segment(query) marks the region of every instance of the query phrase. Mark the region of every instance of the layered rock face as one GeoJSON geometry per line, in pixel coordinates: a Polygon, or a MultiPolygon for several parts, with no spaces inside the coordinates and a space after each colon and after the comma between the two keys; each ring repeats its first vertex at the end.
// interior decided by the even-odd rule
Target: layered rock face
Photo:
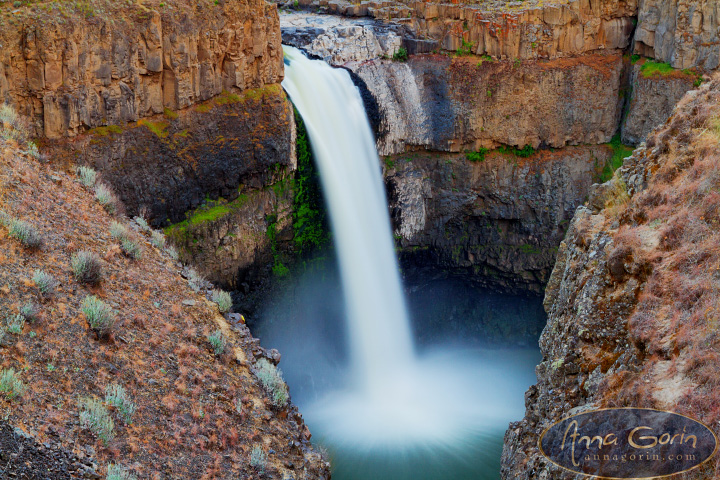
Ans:
{"type": "Polygon", "coordinates": [[[241,94],[224,94],[196,107],[142,120],[122,128],[97,128],[80,138],[62,144],[83,163],[95,166],[117,191],[131,215],[145,212],[158,227],[184,220],[186,211],[196,208],[208,199],[235,200],[240,194],[259,189],[272,183],[273,170],[295,170],[294,149],[294,122],[292,108],[278,84],[248,91],[241,94]]]}
{"type": "Polygon", "coordinates": [[[76,135],[94,127],[125,124],[170,109],[184,108],[220,94],[222,90],[258,88],[279,82],[283,75],[277,8],[260,0],[200,4],[179,0],[149,8],[140,5],[126,6],[109,3],[103,11],[74,11],[73,7],[34,11],[29,15],[20,15],[9,25],[3,25],[0,54],[0,96],[30,118],[35,134],[51,138],[76,135]]]}
{"type": "Polygon", "coordinates": [[[300,0],[301,5],[325,9],[331,13],[353,16],[371,16],[378,19],[389,20],[407,25],[420,36],[438,41],[441,48],[454,50],[463,46],[463,42],[472,43],[472,51],[478,55],[487,54],[504,59],[517,59],[552,58],[593,52],[599,50],[625,48],[629,43],[634,27],[632,17],[636,15],[638,1],[632,0],[590,2],[586,0],[564,1],[546,5],[538,1],[525,2],[509,7],[506,2],[484,2],[478,5],[450,3],[443,4],[414,1],[401,2],[381,1],[364,1],[357,4],[336,0],[300,0]]]}
{"type": "Polygon", "coordinates": [[[634,39],[634,49],[636,53],[660,60],[680,69],[696,67],[706,70],[715,70],[720,64],[720,4],[713,0],[644,0],[638,14],[638,24],[634,39]]]}
{"type": "Polygon", "coordinates": [[[623,62],[620,54],[608,55],[595,55],[552,61],[498,62],[433,55],[415,56],[406,63],[376,60],[352,67],[377,99],[383,118],[378,148],[381,155],[399,153],[410,147],[423,147],[430,150],[447,151],[475,150],[481,147],[491,148],[499,145],[563,147],[567,145],[606,143],[613,137],[620,119],[622,104],[619,94],[623,62]]]}
{"type": "Polygon", "coordinates": [[[402,246],[401,262],[406,273],[416,275],[440,269],[447,275],[504,291],[523,293],[541,293],[552,269],[558,245],[577,205],[587,196],[598,165],[603,164],[611,154],[609,147],[570,147],[557,152],[544,151],[527,158],[497,153],[488,154],[483,161],[471,162],[464,155],[415,153],[408,153],[386,163],[386,179],[394,228],[402,246]]]}
{"type": "Polygon", "coordinates": [[[684,96],[686,92],[695,88],[696,76],[678,71],[668,75],[647,76],[643,73],[641,64],[635,64],[630,73],[630,97],[625,118],[621,130],[623,142],[630,145],[637,145],[643,141],[654,128],[663,123],[669,118],[677,102],[684,96]]]}
{"type": "MultiPolygon", "coordinates": [[[[579,207],[558,252],[558,260],[546,289],[545,306],[550,318],[540,340],[543,361],[537,368],[538,381],[526,394],[526,415],[522,421],[512,424],[506,434],[502,462],[503,479],[573,478],[545,459],[539,452],[536,444],[542,431],[560,418],[583,411],[606,407],[633,406],[675,411],[695,418],[716,430],[720,417],[716,369],[718,357],[717,325],[718,320],[717,269],[719,265],[717,227],[720,206],[718,194],[717,153],[720,137],[717,125],[720,82],[716,80],[685,97],[666,124],[647,139],[647,146],[639,148],[610,182],[595,187],[586,206],[579,207]]],[[[719,461],[715,459],[689,474],[688,478],[716,478],[719,461]]]]}

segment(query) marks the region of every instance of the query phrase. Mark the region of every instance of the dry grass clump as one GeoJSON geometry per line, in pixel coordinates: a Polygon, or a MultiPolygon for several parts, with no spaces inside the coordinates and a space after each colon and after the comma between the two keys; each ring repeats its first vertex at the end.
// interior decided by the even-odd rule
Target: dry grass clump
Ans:
{"type": "Polygon", "coordinates": [[[92,252],[86,251],[80,251],[72,256],[71,261],[71,265],[73,273],[77,281],[91,285],[98,285],[102,279],[102,269],[99,257],[92,252]]]}
{"type": "Polygon", "coordinates": [[[272,404],[278,407],[282,407],[286,405],[289,399],[288,389],[283,379],[281,370],[265,358],[261,358],[256,362],[254,372],[256,376],[265,389],[271,400],[272,404]]]}
{"type": "Polygon", "coordinates": [[[91,329],[96,332],[98,338],[108,338],[112,332],[113,327],[115,323],[115,314],[111,307],[95,296],[86,296],[81,305],[81,310],[85,315],[91,329]]]}
{"type": "Polygon", "coordinates": [[[95,196],[99,204],[110,214],[114,214],[118,212],[120,207],[120,201],[113,191],[111,187],[103,183],[96,183],[95,188],[95,196]]]}
{"type": "Polygon", "coordinates": [[[77,170],[78,180],[79,178],[80,183],[87,187],[91,188],[94,187],[97,180],[97,172],[93,169],[89,167],[81,166],[77,170]]]}
{"type": "Polygon", "coordinates": [[[9,236],[16,239],[25,247],[29,249],[37,249],[41,247],[43,242],[42,236],[33,225],[26,221],[15,219],[11,219],[8,225],[8,230],[9,236]]]}
{"type": "Polygon", "coordinates": [[[103,403],[99,400],[92,398],[85,398],[80,401],[80,419],[81,423],[106,444],[115,437],[114,427],[114,423],[103,403]]]}
{"type": "Polygon", "coordinates": [[[57,280],[51,275],[40,269],[36,269],[33,275],[32,279],[35,285],[38,289],[41,295],[45,296],[49,296],[53,295],[58,284],[57,280]]]}
{"type": "Polygon", "coordinates": [[[212,290],[211,298],[213,302],[217,304],[219,311],[224,314],[229,312],[231,309],[233,304],[231,295],[227,292],[223,290],[219,289],[212,290]]]}

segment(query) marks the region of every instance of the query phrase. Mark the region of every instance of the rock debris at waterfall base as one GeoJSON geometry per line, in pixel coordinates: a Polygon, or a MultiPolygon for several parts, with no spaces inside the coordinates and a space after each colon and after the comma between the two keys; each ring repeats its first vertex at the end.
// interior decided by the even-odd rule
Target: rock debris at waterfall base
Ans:
{"type": "Polygon", "coordinates": [[[6,333],[0,341],[0,369],[13,368],[27,389],[23,395],[10,399],[0,393],[0,413],[8,422],[2,424],[3,455],[10,454],[9,469],[23,478],[25,459],[33,459],[38,469],[47,465],[54,473],[38,478],[65,479],[63,468],[70,470],[87,448],[95,452],[84,479],[103,476],[109,463],[120,463],[141,478],[155,479],[186,478],[258,478],[248,463],[253,446],[260,445],[269,453],[267,470],[270,475],[300,475],[306,470],[314,478],[326,478],[329,466],[310,447],[308,430],[294,405],[277,410],[250,371],[256,355],[264,354],[243,324],[231,327],[206,297],[191,290],[179,264],[151,245],[151,237],[135,228],[126,218],[108,215],[72,172],[41,164],[6,142],[0,150],[0,207],[6,215],[32,223],[46,240],[40,249],[29,250],[8,235],[6,227],[0,227],[0,318],[16,315],[27,302],[39,305],[36,321],[27,321],[18,333],[6,333]],[[79,400],[89,397],[102,400],[108,384],[122,385],[138,409],[128,425],[114,408],[107,410],[114,421],[114,437],[105,444],[79,422],[79,400]],[[95,295],[112,308],[117,320],[108,339],[99,339],[91,332],[81,308],[83,298],[95,295]],[[72,252],[88,250],[99,255],[104,279],[95,287],[76,282],[70,264],[72,252]],[[132,260],[123,255],[109,228],[113,220],[123,221],[143,253],[140,259],[132,260]],[[41,296],[31,277],[38,268],[59,280],[54,295],[41,296]],[[220,328],[229,340],[226,354],[215,357],[205,337],[220,328]],[[10,435],[13,427],[22,430],[30,439],[10,435]]]}

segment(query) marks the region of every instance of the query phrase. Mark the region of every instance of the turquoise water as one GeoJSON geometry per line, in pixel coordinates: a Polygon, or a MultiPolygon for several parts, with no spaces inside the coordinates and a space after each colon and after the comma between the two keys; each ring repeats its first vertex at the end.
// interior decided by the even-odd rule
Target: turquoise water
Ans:
{"type": "Polygon", "coordinates": [[[503,433],[511,420],[522,418],[524,391],[534,380],[532,371],[539,358],[536,347],[518,347],[535,343],[522,321],[513,324],[509,315],[491,319],[472,312],[467,319],[452,312],[467,298],[448,299],[431,291],[423,294],[424,311],[439,311],[439,324],[412,321],[395,249],[379,159],[361,96],[346,71],[309,58],[293,47],[283,47],[285,66],[283,86],[304,121],[320,177],[333,237],[335,283],[328,283],[327,278],[301,278],[279,311],[269,313],[256,332],[265,346],[279,348],[283,355],[282,365],[293,396],[318,444],[329,450],[335,480],[498,478],[503,433]],[[521,342],[513,341],[515,329],[525,332],[521,342]],[[434,307],[450,303],[450,314],[434,307]],[[481,341],[469,341],[473,331],[481,341]],[[483,326],[477,331],[464,326],[483,326]],[[298,294],[308,284],[309,291],[298,294]]]}
{"type": "Polygon", "coordinates": [[[418,354],[422,371],[445,371],[449,390],[440,397],[463,395],[468,398],[455,399],[449,407],[440,400],[430,402],[436,409],[459,408],[461,412],[448,412],[452,420],[456,413],[467,420],[462,429],[446,431],[438,441],[399,437],[375,446],[345,433],[358,428],[345,408],[338,408],[328,396],[331,392],[342,392],[347,386],[347,356],[343,315],[344,306],[332,265],[308,275],[289,288],[284,297],[276,299],[253,329],[267,348],[279,348],[283,355],[280,366],[289,385],[293,401],[298,405],[313,435],[313,441],[327,450],[335,480],[495,480],[499,478],[503,437],[509,423],[524,417],[524,393],[535,380],[534,368],[542,358],[535,343],[527,342],[527,330],[516,326],[523,319],[537,331],[544,321],[540,299],[496,294],[485,290],[464,289],[461,298],[446,294],[448,289],[457,287],[451,282],[423,288],[420,295],[409,295],[408,303],[416,318],[414,330],[416,340],[423,339],[418,354]],[[487,329],[475,328],[491,316],[493,324],[502,320],[504,315],[521,336],[493,337],[486,342],[487,329]],[[451,311],[468,312],[464,322],[455,314],[452,329],[442,329],[442,322],[431,315],[451,311]],[[469,304],[475,305],[472,310],[457,306],[469,304]],[[452,391],[452,384],[460,384],[462,388],[452,391]],[[517,339],[532,346],[518,346],[517,339]],[[338,412],[327,412],[337,407],[338,412]]]}
{"type": "MultiPolygon", "coordinates": [[[[406,442],[373,447],[361,439],[356,442],[332,428],[333,423],[342,429],[343,421],[327,423],[321,413],[317,419],[313,405],[300,405],[317,443],[325,447],[330,455],[334,480],[447,480],[497,480],[499,476],[503,437],[509,422],[520,419],[524,414],[524,393],[527,387],[535,381],[534,367],[540,360],[540,353],[536,348],[514,349],[485,349],[463,350],[460,346],[453,349],[442,349],[423,357],[428,366],[439,364],[444,371],[455,362],[461,372],[463,382],[462,391],[471,395],[467,402],[454,400],[450,408],[460,406],[467,409],[467,425],[450,436],[437,439],[427,436],[417,443],[414,438],[406,442]]],[[[442,404],[437,404],[436,409],[447,408],[442,404]]]]}

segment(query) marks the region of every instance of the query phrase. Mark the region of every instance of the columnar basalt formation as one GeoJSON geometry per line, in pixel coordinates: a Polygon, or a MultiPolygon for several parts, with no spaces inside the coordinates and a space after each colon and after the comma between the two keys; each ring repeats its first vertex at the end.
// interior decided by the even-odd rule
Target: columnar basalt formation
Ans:
{"type": "Polygon", "coordinates": [[[570,147],[556,152],[542,151],[528,158],[520,158],[510,154],[490,153],[481,161],[471,162],[463,155],[418,153],[406,153],[386,162],[386,178],[395,233],[402,248],[400,254],[404,270],[411,274],[441,269],[446,274],[504,291],[541,293],[555,261],[556,251],[575,208],[587,195],[599,164],[604,164],[612,152],[607,146],[592,147],[570,147]]]}
{"type": "Polygon", "coordinates": [[[611,50],[628,46],[634,27],[633,18],[637,13],[638,1],[632,0],[590,2],[586,0],[575,0],[556,2],[548,6],[537,0],[520,4],[495,1],[476,4],[423,2],[417,1],[365,1],[355,4],[338,0],[300,0],[301,5],[325,8],[328,12],[350,16],[367,16],[408,25],[418,35],[438,41],[441,47],[447,50],[454,50],[463,46],[463,42],[470,44],[473,52],[479,55],[487,54],[504,59],[520,59],[553,58],[580,54],[607,49],[611,50]]]}
{"type": "Polygon", "coordinates": [[[714,70],[720,66],[720,4],[714,0],[644,0],[638,13],[638,22],[633,47],[636,53],[666,62],[679,69],[697,67],[707,71],[714,70]]]}
{"type": "Polygon", "coordinates": [[[504,145],[560,148],[569,145],[606,143],[614,136],[620,120],[622,104],[620,95],[623,60],[621,54],[609,54],[545,61],[512,62],[494,62],[475,57],[450,58],[442,55],[428,55],[414,56],[406,63],[378,60],[363,63],[353,67],[377,99],[383,118],[378,148],[382,155],[399,153],[410,147],[421,147],[432,150],[457,152],[504,145]]]}
{"type": "Polygon", "coordinates": [[[200,3],[178,0],[149,6],[110,3],[93,11],[76,10],[76,6],[53,5],[48,9],[25,10],[4,21],[0,35],[0,96],[30,118],[35,133],[50,138],[76,135],[94,127],[124,124],[171,109],[181,109],[211,98],[226,90],[244,90],[281,82],[283,74],[277,8],[260,0],[241,2],[200,3]]]}

